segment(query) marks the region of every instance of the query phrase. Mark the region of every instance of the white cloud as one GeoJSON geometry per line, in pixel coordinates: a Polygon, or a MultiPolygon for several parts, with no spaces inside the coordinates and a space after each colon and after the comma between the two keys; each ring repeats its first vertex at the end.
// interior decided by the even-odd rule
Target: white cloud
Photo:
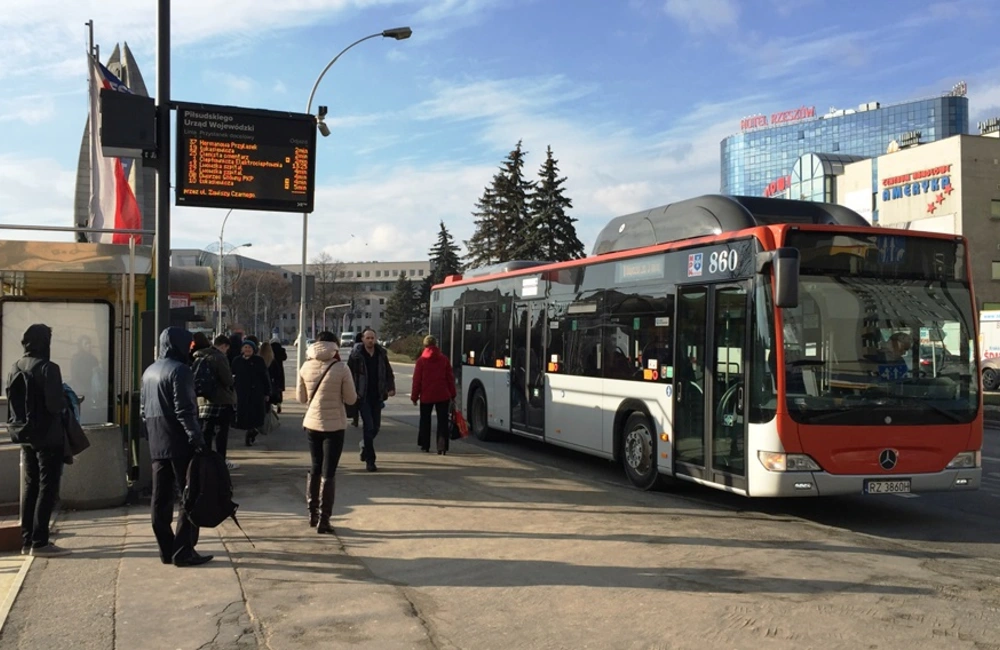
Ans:
{"type": "MultiPolygon", "coordinates": [[[[337,168],[337,176],[320,166],[315,210],[309,220],[309,258],[323,250],[343,261],[424,259],[435,238],[442,220],[460,245],[473,234],[473,207],[508,153],[519,139],[527,153],[525,175],[534,179],[551,144],[574,206],[571,215],[578,219],[578,234],[589,251],[598,232],[613,216],[719,190],[719,140],[734,130],[743,102],[699,105],[670,123],[635,125],[588,112],[580,99],[597,90],[558,77],[475,81],[465,85],[437,82],[434,97],[390,116],[405,125],[400,134],[389,131],[364,143],[369,150],[392,145],[392,155],[365,156],[364,164],[354,170],[337,168]],[[409,142],[410,137],[425,142],[464,142],[453,157],[437,154],[437,162],[427,162],[409,142]],[[430,128],[433,134],[417,137],[430,128]]],[[[18,160],[8,156],[0,166],[0,199],[2,220],[70,224],[74,173],[46,160],[16,167],[18,160]],[[63,189],[50,191],[48,177],[55,171],[63,189]]],[[[226,226],[226,242],[253,241],[252,257],[276,263],[296,263],[301,257],[301,214],[235,212],[226,226]]],[[[224,211],[173,207],[173,247],[205,248],[217,240],[224,211]]],[[[338,127],[372,118],[361,116],[339,118],[338,127]]],[[[358,158],[367,152],[351,151],[348,155],[358,158]]]]}
{"type": "MultiPolygon", "coordinates": [[[[49,158],[28,158],[0,153],[0,223],[23,225],[72,226],[73,203],[76,172],[62,169],[57,161],[49,158]]],[[[56,232],[4,230],[2,237],[10,239],[57,241],[71,241],[71,235],[56,232]]]]}
{"type": "Polygon", "coordinates": [[[996,73],[988,76],[984,75],[980,81],[972,80],[969,84],[969,109],[970,129],[973,133],[978,132],[977,123],[984,120],[995,117],[1000,117],[1000,83],[996,82],[996,73]]]}
{"type": "Polygon", "coordinates": [[[698,34],[703,33],[717,33],[737,26],[740,10],[739,4],[734,0],[666,0],[664,7],[666,13],[676,20],[682,23],[691,31],[698,34]]]}
{"type": "MultiPolygon", "coordinates": [[[[124,37],[138,57],[151,56],[156,46],[156,2],[117,0],[80,0],[70,3],[60,0],[4,0],[0,20],[0,30],[4,35],[4,46],[0,50],[0,78],[18,75],[83,76],[86,70],[83,58],[87,39],[86,21],[94,19],[95,40],[100,44],[124,37]]],[[[394,6],[403,15],[414,11],[417,18],[440,31],[458,28],[453,19],[465,20],[498,4],[499,0],[282,0],[279,11],[272,0],[174,0],[171,10],[171,44],[175,48],[210,42],[214,52],[233,47],[248,47],[255,44],[254,36],[300,26],[308,26],[346,15],[352,10],[394,6]]]]}
{"type": "Polygon", "coordinates": [[[287,87],[283,81],[279,80],[271,87],[272,93],[283,94],[287,93],[287,87]]]}
{"type": "Polygon", "coordinates": [[[238,75],[210,70],[206,70],[203,74],[205,81],[214,85],[223,86],[233,93],[245,95],[251,93],[257,88],[258,84],[255,80],[248,76],[238,75]]]}

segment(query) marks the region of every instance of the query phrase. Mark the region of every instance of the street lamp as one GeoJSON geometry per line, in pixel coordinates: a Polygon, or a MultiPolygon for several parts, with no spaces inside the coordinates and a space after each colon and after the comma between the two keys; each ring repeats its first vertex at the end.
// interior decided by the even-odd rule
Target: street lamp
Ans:
{"type": "MultiPolygon", "coordinates": [[[[219,267],[217,282],[217,298],[218,320],[216,336],[223,334],[223,319],[222,315],[223,309],[224,266],[224,257],[223,240],[220,232],[219,267]]],[[[240,248],[248,247],[252,247],[252,243],[249,242],[235,247],[227,254],[232,254],[240,248]]],[[[223,230],[225,225],[224,221],[223,230]]]]}
{"type": "Polygon", "coordinates": [[[325,307],[323,311],[323,330],[326,331],[326,313],[328,310],[347,307],[351,307],[351,303],[343,303],[341,304],[333,305],[325,307]]]}
{"type": "MultiPolygon", "coordinates": [[[[305,335],[307,284],[307,247],[308,213],[303,213],[302,257],[299,320],[299,329],[297,351],[297,366],[301,367],[305,359],[305,335]]],[[[347,46],[330,61],[318,76],[310,93],[307,103],[306,113],[311,114],[312,103],[319,84],[326,73],[344,53],[359,43],[374,38],[381,37],[402,40],[408,39],[412,33],[411,27],[399,27],[381,31],[362,38],[347,46]]],[[[321,118],[317,118],[317,128],[324,137],[328,135],[330,131],[321,118]]],[[[325,111],[322,112],[325,117],[325,111]]]]}

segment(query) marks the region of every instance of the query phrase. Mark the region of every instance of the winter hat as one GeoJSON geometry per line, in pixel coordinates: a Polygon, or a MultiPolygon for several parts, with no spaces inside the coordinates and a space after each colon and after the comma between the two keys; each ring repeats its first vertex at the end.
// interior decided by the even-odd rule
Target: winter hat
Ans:
{"type": "Polygon", "coordinates": [[[240,347],[250,345],[255,353],[257,353],[258,347],[256,343],[251,339],[247,338],[242,341],[242,346],[240,347]]]}

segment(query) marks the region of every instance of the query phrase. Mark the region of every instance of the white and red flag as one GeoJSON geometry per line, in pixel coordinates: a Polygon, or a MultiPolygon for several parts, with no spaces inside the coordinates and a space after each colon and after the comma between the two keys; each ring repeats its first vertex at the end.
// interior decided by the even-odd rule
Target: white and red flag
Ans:
{"type": "MultiPolygon", "coordinates": [[[[90,56],[91,64],[90,106],[91,180],[91,194],[89,206],[89,226],[93,228],[110,229],[141,229],[141,213],[122,160],[116,157],[105,157],[100,139],[100,89],[131,93],[127,86],[98,61],[90,56]]],[[[94,235],[91,240],[103,243],[128,244],[130,235],[123,233],[102,233],[94,235]]],[[[126,161],[130,166],[133,161],[126,161]]]]}

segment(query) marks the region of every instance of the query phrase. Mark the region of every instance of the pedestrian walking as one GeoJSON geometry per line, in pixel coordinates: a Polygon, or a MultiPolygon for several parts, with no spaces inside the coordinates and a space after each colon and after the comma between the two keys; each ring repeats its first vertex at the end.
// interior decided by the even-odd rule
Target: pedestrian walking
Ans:
{"type": "Polygon", "coordinates": [[[439,455],[447,454],[449,444],[449,428],[450,416],[456,394],[455,381],[450,359],[440,351],[435,336],[428,335],[423,338],[424,350],[415,365],[410,396],[413,404],[420,403],[420,414],[418,434],[418,444],[422,451],[429,452],[430,447],[431,417],[432,411],[436,411],[437,423],[436,449],[439,455]]]}
{"type": "Polygon", "coordinates": [[[318,533],[334,533],[330,520],[335,497],[335,474],[343,450],[346,422],[345,404],[352,404],[358,399],[350,369],[341,361],[338,342],[333,332],[321,332],[316,342],[307,348],[306,359],[299,371],[297,386],[297,400],[308,405],[303,421],[303,426],[308,438],[311,458],[311,468],[307,475],[307,503],[310,527],[316,527],[318,533]]]}
{"type": "Polygon", "coordinates": [[[198,364],[203,363],[207,364],[214,387],[209,394],[198,397],[198,416],[207,449],[213,449],[226,460],[226,464],[229,469],[238,469],[240,465],[227,459],[228,439],[236,402],[236,393],[234,387],[234,378],[228,358],[230,339],[223,334],[215,338],[212,346],[198,350],[194,354],[193,368],[197,374],[198,364]]]}
{"type": "Polygon", "coordinates": [[[8,398],[8,425],[21,427],[19,434],[23,475],[20,505],[20,521],[22,541],[21,554],[39,557],[53,557],[67,555],[71,552],[54,544],[49,540],[51,515],[59,495],[60,483],[63,470],[66,435],[61,415],[66,403],[60,366],[50,360],[52,330],[45,324],[33,324],[22,335],[23,356],[12,367],[7,381],[5,394],[8,398]]]}
{"type": "MultiPolygon", "coordinates": [[[[357,405],[348,406],[348,412],[352,419],[352,426],[356,428],[359,424],[359,409],[357,405]]],[[[362,344],[363,340],[363,332],[358,332],[355,337],[354,344],[348,352],[348,358],[355,347],[362,344]]]]}
{"type": "Polygon", "coordinates": [[[371,327],[363,331],[362,343],[354,348],[349,358],[348,364],[351,370],[358,396],[358,405],[363,425],[363,437],[360,456],[362,461],[366,463],[366,470],[370,472],[377,471],[374,441],[380,430],[381,413],[385,400],[395,395],[394,375],[385,349],[376,342],[376,333],[371,327]]]}
{"type": "Polygon", "coordinates": [[[197,417],[194,375],[188,364],[189,352],[193,338],[188,330],[178,327],[168,327],[161,333],[159,341],[159,358],[141,375],[140,416],[146,427],[152,464],[152,498],[151,503],[152,527],[158,545],[161,562],[179,567],[197,566],[210,561],[213,556],[198,554],[195,549],[199,535],[199,528],[190,522],[184,504],[180,502],[176,532],[172,526],[176,494],[183,494],[188,466],[193,455],[203,451],[205,442],[197,417]]]}
{"type": "Polygon", "coordinates": [[[275,406],[277,413],[282,413],[283,392],[286,386],[286,381],[284,365],[288,358],[287,352],[276,337],[270,341],[271,348],[274,355],[274,361],[270,364],[268,368],[270,376],[272,389],[271,398],[271,404],[275,406]]]}
{"type": "Polygon", "coordinates": [[[253,446],[260,428],[263,424],[271,391],[269,378],[264,360],[257,353],[257,346],[251,338],[243,338],[241,354],[233,360],[231,365],[234,378],[234,385],[237,398],[234,428],[246,431],[245,442],[247,447],[253,446]]]}

